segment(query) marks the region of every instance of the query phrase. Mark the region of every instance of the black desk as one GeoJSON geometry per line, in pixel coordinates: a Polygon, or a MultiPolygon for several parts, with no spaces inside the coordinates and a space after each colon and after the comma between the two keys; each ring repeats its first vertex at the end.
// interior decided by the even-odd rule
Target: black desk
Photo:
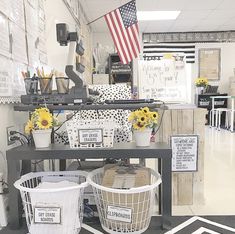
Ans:
{"type": "Polygon", "coordinates": [[[135,143],[118,143],[120,144],[115,144],[113,148],[78,149],[70,149],[69,146],[59,145],[53,145],[49,148],[41,149],[35,149],[34,147],[22,146],[11,149],[6,152],[8,167],[9,198],[9,221],[12,229],[18,229],[20,225],[21,213],[22,213],[21,204],[19,197],[19,192],[13,185],[15,181],[19,179],[21,175],[20,166],[20,161],[23,161],[23,167],[22,169],[24,174],[31,171],[31,160],[66,159],[87,159],[110,158],[115,158],[119,159],[126,158],[159,158],[159,171],[162,176],[162,183],[160,187],[160,195],[159,193],[161,207],[159,207],[162,215],[162,227],[166,229],[170,228],[170,218],[172,215],[172,190],[171,167],[172,150],[166,143],[152,143],[150,147],[141,148],[135,146],[135,143]]]}

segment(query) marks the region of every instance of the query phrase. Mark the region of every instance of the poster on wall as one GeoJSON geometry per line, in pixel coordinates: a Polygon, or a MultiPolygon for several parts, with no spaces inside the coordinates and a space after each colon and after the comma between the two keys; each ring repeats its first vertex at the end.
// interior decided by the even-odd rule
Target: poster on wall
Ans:
{"type": "Polygon", "coordinates": [[[210,48],[202,48],[204,49],[199,49],[199,77],[204,77],[208,79],[209,80],[215,81],[220,79],[221,61],[220,55],[221,53],[221,49],[219,48],[214,48],[216,49],[210,48]]]}
{"type": "Polygon", "coordinates": [[[178,102],[183,103],[187,102],[187,84],[186,73],[185,62],[180,61],[176,61],[173,59],[164,59],[160,60],[148,61],[141,60],[138,65],[139,71],[139,98],[150,99],[150,98],[155,99],[161,100],[167,102],[178,102]]]}
{"type": "Polygon", "coordinates": [[[6,56],[6,57],[10,58],[10,49],[9,32],[8,22],[7,18],[0,13],[0,30],[1,34],[0,41],[0,54],[6,56]]]}
{"type": "Polygon", "coordinates": [[[10,0],[9,3],[11,7],[10,15],[10,19],[22,29],[25,30],[25,21],[24,8],[24,4],[23,0],[10,0]]]}
{"type": "Polygon", "coordinates": [[[198,135],[173,135],[175,136],[171,136],[172,157],[172,171],[175,172],[194,172],[198,170],[198,166],[197,168],[198,162],[198,135]]]}
{"type": "Polygon", "coordinates": [[[22,95],[26,94],[25,87],[24,79],[22,75],[22,71],[27,71],[27,66],[24,64],[16,62],[13,62],[13,73],[12,80],[13,78],[12,89],[13,95],[14,97],[18,97],[22,95]]]}
{"type": "Polygon", "coordinates": [[[0,95],[1,97],[12,96],[12,62],[11,60],[6,58],[7,57],[0,56],[0,95]]]}

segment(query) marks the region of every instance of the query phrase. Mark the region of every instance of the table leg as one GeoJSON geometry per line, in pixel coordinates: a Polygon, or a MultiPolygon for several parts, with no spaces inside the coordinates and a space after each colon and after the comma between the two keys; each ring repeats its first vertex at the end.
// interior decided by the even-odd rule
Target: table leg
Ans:
{"type": "Polygon", "coordinates": [[[172,168],[172,164],[171,160],[168,159],[170,158],[163,158],[162,161],[162,228],[164,229],[168,229],[168,231],[171,227],[171,223],[170,219],[172,215],[172,172],[171,174],[172,168]]]}
{"type": "Polygon", "coordinates": [[[9,195],[9,222],[10,228],[14,230],[19,229],[20,225],[20,221],[22,213],[21,214],[22,208],[21,201],[19,192],[14,186],[14,182],[20,178],[20,161],[16,160],[9,160],[7,161],[8,167],[8,175],[9,195]]]}
{"type": "MultiPolygon", "coordinates": [[[[159,189],[159,194],[158,192],[159,196],[158,198],[159,200],[159,215],[163,214],[162,213],[162,184],[160,184],[159,189]]],[[[158,161],[158,171],[161,175],[162,173],[162,164],[161,166],[162,162],[161,158],[159,158],[158,161]]]]}

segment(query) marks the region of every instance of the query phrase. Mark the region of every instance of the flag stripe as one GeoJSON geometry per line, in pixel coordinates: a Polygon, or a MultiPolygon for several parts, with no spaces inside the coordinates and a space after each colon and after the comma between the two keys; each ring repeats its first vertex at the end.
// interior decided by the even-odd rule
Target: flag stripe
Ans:
{"type": "Polygon", "coordinates": [[[139,39],[138,40],[139,36],[137,30],[135,26],[136,25],[134,25],[130,27],[132,31],[134,38],[136,44],[139,52],[140,52],[140,48],[139,39]]]}
{"type": "Polygon", "coordinates": [[[129,37],[128,39],[127,33],[125,29],[124,25],[121,19],[121,15],[119,10],[116,11],[116,15],[118,22],[118,23],[120,27],[122,34],[124,40],[126,45],[127,45],[127,49],[129,54],[130,60],[128,61],[131,61],[131,58],[135,57],[133,53],[132,48],[130,44],[129,37]]]}
{"type": "Polygon", "coordinates": [[[114,43],[120,58],[121,62],[125,64],[126,62],[121,49],[120,50],[120,46],[118,40],[116,36],[116,34],[114,30],[111,25],[112,21],[111,23],[110,15],[108,13],[105,17],[106,21],[112,36],[114,43]]]}
{"type": "Polygon", "coordinates": [[[120,48],[122,52],[124,58],[121,60],[126,61],[123,63],[127,63],[128,59],[127,55],[123,46],[122,39],[121,34],[120,36],[120,31],[118,30],[119,28],[118,29],[117,24],[114,18],[115,16],[113,11],[111,14],[110,12],[110,18],[112,22],[112,26],[114,29],[114,31],[117,37],[118,41],[119,45],[120,43],[120,48]]]}
{"type": "Polygon", "coordinates": [[[119,23],[119,19],[118,19],[119,17],[117,13],[120,10],[116,9],[118,10],[115,10],[113,14],[113,18],[115,23],[115,25],[117,29],[118,34],[120,39],[120,43],[121,43],[126,56],[126,60],[127,58],[126,62],[128,63],[131,59],[131,57],[129,53],[127,43],[125,41],[124,35],[123,35],[121,27],[119,23]]]}
{"type": "Polygon", "coordinates": [[[129,36],[130,36],[132,44],[135,49],[135,55],[136,53],[138,57],[139,52],[136,44],[135,41],[131,28],[128,28],[127,31],[129,36]]]}
{"type": "Polygon", "coordinates": [[[130,29],[127,29],[127,33],[131,46],[132,50],[134,54],[135,59],[138,55],[138,51],[136,47],[134,46],[133,41],[133,37],[131,37],[130,29]]]}

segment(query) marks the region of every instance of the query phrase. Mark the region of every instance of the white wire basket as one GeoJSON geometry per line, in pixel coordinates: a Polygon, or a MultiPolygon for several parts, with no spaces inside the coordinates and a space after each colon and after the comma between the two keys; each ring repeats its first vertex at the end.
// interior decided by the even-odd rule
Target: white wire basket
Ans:
{"type": "Polygon", "coordinates": [[[89,185],[86,181],[87,173],[80,171],[67,171],[65,172],[46,172],[30,173],[23,176],[19,180],[15,182],[14,186],[20,190],[28,228],[30,234],[77,234],[80,232],[83,218],[83,196],[84,188],[89,185]],[[39,188],[43,183],[49,185],[50,188],[39,188]],[[62,184],[58,188],[58,183],[63,183],[63,187],[62,184]]]}
{"type": "Polygon", "coordinates": [[[68,135],[69,142],[70,144],[70,148],[108,148],[113,147],[114,137],[114,132],[116,125],[113,121],[102,120],[96,119],[98,120],[71,120],[66,123],[66,127],[68,135]]]}
{"type": "Polygon", "coordinates": [[[127,233],[138,234],[145,232],[148,228],[150,223],[153,211],[153,206],[155,199],[155,195],[156,189],[161,182],[161,178],[160,174],[149,168],[151,175],[151,184],[144,186],[135,188],[127,189],[118,189],[108,188],[101,185],[103,180],[104,172],[104,168],[100,168],[90,172],[87,178],[88,183],[92,186],[95,198],[101,224],[103,229],[107,232],[113,234],[127,233]]]}

